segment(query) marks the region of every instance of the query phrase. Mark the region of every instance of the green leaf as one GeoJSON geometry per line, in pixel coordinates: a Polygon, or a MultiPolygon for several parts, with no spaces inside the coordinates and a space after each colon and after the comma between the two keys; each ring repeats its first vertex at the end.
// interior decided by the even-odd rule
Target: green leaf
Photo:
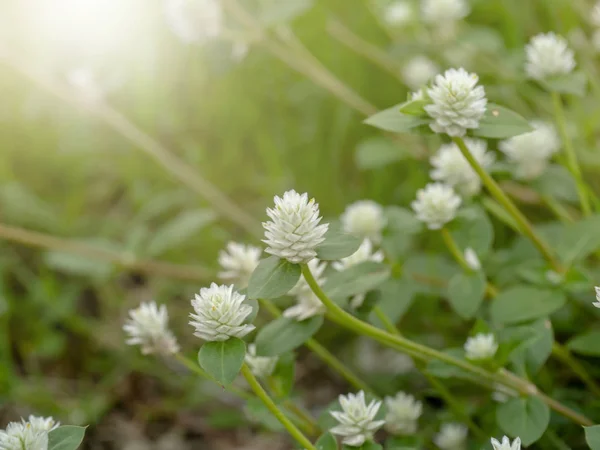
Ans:
{"type": "Polygon", "coordinates": [[[326,432],[326,433],[319,437],[315,444],[316,450],[337,450],[338,446],[337,447],[337,442],[334,436],[330,432],[326,432]]]}
{"type": "Polygon", "coordinates": [[[385,251],[386,255],[392,259],[403,260],[407,253],[411,248],[417,234],[421,232],[423,228],[423,223],[416,218],[413,212],[405,208],[394,206],[386,207],[385,213],[387,220],[387,226],[383,238],[382,247],[385,251]]]}
{"type": "Polygon", "coordinates": [[[48,450],[74,450],[78,448],[82,442],[85,434],[86,428],[84,427],[65,425],[67,426],[61,426],[49,432],[48,436],[49,440],[48,445],[48,450]]]}
{"type": "Polygon", "coordinates": [[[318,331],[324,320],[322,316],[316,316],[302,321],[297,321],[290,318],[280,317],[261,328],[257,335],[255,340],[257,355],[262,356],[276,356],[290,351],[302,345],[318,331]]]}
{"type": "MultiPolygon", "coordinates": [[[[414,281],[406,279],[390,279],[384,283],[380,288],[380,298],[378,305],[380,309],[391,322],[396,323],[401,319],[413,303],[418,287],[414,281]]],[[[384,327],[375,313],[371,313],[369,319],[370,322],[377,326],[384,327]]]]}
{"type": "Polygon", "coordinates": [[[355,154],[355,161],[358,168],[364,170],[381,168],[403,159],[409,154],[400,148],[397,144],[385,138],[379,137],[375,137],[363,141],[358,144],[355,154]]]}
{"type": "Polygon", "coordinates": [[[515,136],[533,131],[533,129],[526,119],[509,109],[492,103],[488,103],[486,112],[477,129],[473,130],[472,135],[477,137],[497,139],[506,139],[515,136]]]}
{"type": "Polygon", "coordinates": [[[575,95],[581,97],[585,95],[587,84],[587,78],[584,72],[577,71],[572,73],[554,77],[540,81],[540,84],[546,89],[552,92],[575,95]]]}
{"type": "Polygon", "coordinates": [[[399,104],[387,109],[381,111],[367,118],[363,123],[387,131],[399,133],[404,133],[409,131],[422,125],[428,124],[431,120],[428,118],[422,118],[417,116],[400,113],[399,109],[405,104],[399,104]]]}
{"type": "Polygon", "coordinates": [[[44,261],[47,266],[55,270],[74,276],[83,276],[92,278],[100,281],[109,279],[113,269],[113,265],[109,262],[99,260],[70,253],[58,251],[47,251],[44,256],[44,261]]]}
{"type": "Polygon", "coordinates": [[[285,429],[281,423],[270,411],[259,398],[252,398],[247,400],[244,407],[247,419],[249,419],[253,422],[263,425],[267,429],[274,432],[281,432],[285,429]]]}
{"type": "MultiPolygon", "coordinates": [[[[542,318],[533,323],[521,326],[506,328],[500,331],[501,341],[500,350],[507,348],[510,352],[506,355],[514,365],[531,375],[536,374],[544,364],[552,352],[552,348],[554,343],[554,336],[551,323],[548,318],[542,318]]],[[[502,356],[499,350],[496,360],[500,360],[502,356]]],[[[500,362],[504,365],[506,358],[500,362]]]]}
{"type": "Polygon", "coordinates": [[[340,231],[335,229],[329,229],[325,236],[325,241],[316,248],[318,258],[325,261],[339,260],[355,253],[359,247],[362,241],[360,238],[340,231]]]}
{"type": "Polygon", "coordinates": [[[523,445],[526,447],[537,441],[543,434],[548,426],[550,418],[550,411],[547,405],[542,402],[538,397],[527,397],[525,398],[514,398],[498,406],[496,412],[496,417],[499,427],[506,433],[513,438],[520,437],[523,445]]]}
{"type": "Polygon", "coordinates": [[[578,196],[576,183],[571,173],[565,167],[558,165],[549,165],[537,179],[532,182],[532,187],[537,190],[540,194],[548,196],[558,200],[562,200],[570,202],[578,202],[578,196]]]}
{"type": "Polygon", "coordinates": [[[469,208],[464,209],[453,223],[451,227],[451,233],[458,245],[460,249],[472,248],[480,259],[488,254],[492,246],[494,238],[494,231],[493,226],[486,212],[480,207],[474,206],[469,208]]]}
{"type": "Polygon", "coordinates": [[[295,379],[295,357],[292,351],[279,356],[277,363],[272,375],[271,374],[272,390],[277,393],[278,398],[284,398],[289,396],[293,388],[295,379]]]}
{"type": "Polygon", "coordinates": [[[564,293],[557,291],[547,290],[525,285],[519,285],[502,291],[492,302],[490,309],[491,320],[498,325],[505,324],[512,324],[547,316],[561,308],[565,304],[566,300],[564,293]]]}
{"type": "Polygon", "coordinates": [[[344,445],[342,446],[343,450],[382,450],[382,446],[372,441],[367,441],[362,445],[357,447],[353,446],[344,445]]]}
{"type": "Polygon", "coordinates": [[[595,426],[584,427],[586,441],[591,450],[600,450],[600,425],[593,425],[595,426]]]}
{"type": "Polygon", "coordinates": [[[234,381],[240,371],[243,364],[246,350],[246,345],[241,339],[235,338],[230,338],[226,341],[208,342],[204,343],[198,354],[198,361],[201,367],[219,383],[223,385],[229,385],[234,381]]]}
{"type": "Polygon", "coordinates": [[[260,9],[258,13],[258,20],[265,26],[271,26],[292,21],[292,20],[308,11],[313,5],[313,0],[288,0],[284,1],[274,0],[261,0],[260,5],[260,9]]]}
{"type": "Polygon", "coordinates": [[[542,232],[548,241],[552,243],[553,247],[561,260],[566,265],[570,265],[585,258],[596,251],[600,246],[600,234],[598,231],[600,228],[600,213],[581,220],[574,224],[570,224],[565,226],[561,225],[549,229],[550,233],[542,232]]]}
{"type": "Polygon", "coordinates": [[[451,278],[448,288],[448,299],[451,306],[458,315],[465,319],[471,319],[478,310],[484,298],[486,287],[486,281],[485,276],[480,272],[475,273],[461,273],[457,274],[451,278]]]}
{"type": "MultiPolygon", "coordinates": [[[[462,369],[439,360],[433,359],[427,364],[427,372],[436,377],[441,378],[450,378],[454,377],[461,378],[468,378],[470,375],[462,369]]],[[[443,350],[443,353],[460,360],[465,360],[464,355],[464,350],[461,348],[452,348],[443,350]]]]}
{"type": "Polygon", "coordinates": [[[358,294],[363,294],[377,287],[390,277],[390,268],[385,264],[368,261],[350,267],[345,270],[333,273],[327,277],[327,279],[322,288],[330,298],[346,298],[358,294]]]}
{"type": "Polygon", "coordinates": [[[252,274],[248,286],[247,291],[249,298],[257,299],[259,298],[270,299],[280,297],[286,294],[295,286],[299,279],[301,274],[301,269],[299,265],[290,263],[286,260],[280,259],[274,256],[272,256],[262,260],[252,274]]]}
{"type": "Polygon", "coordinates": [[[184,211],[158,229],[146,247],[146,254],[152,256],[156,256],[174,248],[182,246],[200,232],[200,230],[215,220],[217,216],[214,211],[206,209],[198,209],[196,210],[184,211]]]}
{"type": "Polygon", "coordinates": [[[399,110],[402,114],[405,114],[415,116],[428,116],[424,108],[427,105],[431,103],[431,100],[421,99],[419,100],[410,100],[400,105],[399,110]]]}
{"type": "Polygon", "coordinates": [[[600,330],[592,330],[579,335],[578,335],[573,338],[567,343],[567,347],[574,352],[584,355],[593,356],[600,356],[600,330]]]}

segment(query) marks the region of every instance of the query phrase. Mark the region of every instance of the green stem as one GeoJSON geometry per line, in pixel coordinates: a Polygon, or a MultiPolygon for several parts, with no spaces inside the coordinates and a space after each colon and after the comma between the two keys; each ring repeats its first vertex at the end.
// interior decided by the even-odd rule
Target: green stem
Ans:
{"type": "Polygon", "coordinates": [[[301,420],[304,425],[304,430],[308,435],[313,436],[318,436],[321,432],[319,425],[318,425],[310,414],[302,408],[294,403],[290,400],[285,400],[283,404],[286,410],[290,411],[292,413],[301,420]]]}
{"type": "Polygon", "coordinates": [[[392,334],[398,335],[400,334],[397,328],[391,320],[390,320],[379,306],[374,306],[373,311],[376,316],[382,323],[385,329],[392,334]]]}
{"type": "Polygon", "coordinates": [[[555,257],[547,244],[536,232],[528,220],[510,199],[502,190],[492,177],[488,174],[473,156],[462,138],[453,136],[452,140],[458,147],[471,166],[480,177],[483,183],[491,194],[506,210],[512,217],[518,225],[520,229],[534,244],[550,264],[555,271],[559,273],[564,273],[564,269],[555,257]]]}
{"type": "Polygon", "coordinates": [[[446,228],[443,228],[440,230],[444,241],[448,249],[452,255],[459,264],[466,272],[470,273],[474,272],[465,259],[463,253],[450,233],[446,228]]]}
{"type": "Polygon", "coordinates": [[[278,407],[260,384],[246,364],[242,366],[241,372],[244,377],[255,394],[286,429],[293,438],[306,450],[316,450],[316,449],[311,442],[288,418],[278,407]]]}

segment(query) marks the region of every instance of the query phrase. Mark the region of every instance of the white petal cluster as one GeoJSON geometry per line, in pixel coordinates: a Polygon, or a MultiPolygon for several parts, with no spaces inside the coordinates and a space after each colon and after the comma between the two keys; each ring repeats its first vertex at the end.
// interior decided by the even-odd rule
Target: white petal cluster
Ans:
{"type": "Polygon", "coordinates": [[[29,416],[28,422],[23,419],[19,422],[13,422],[9,423],[5,430],[0,430],[0,450],[48,450],[48,433],[59,426],[59,423],[54,421],[52,417],[45,418],[43,417],[29,416]]]}
{"type": "Polygon", "coordinates": [[[264,378],[270,376],[273,372],[275,368],[278,361],[278,357],[274,357],[256,356],[256,344],[248,344],[247,351],[245,357],[245,361],[255,376],[264,378]]]}
{"type": "MultiPolygon", "coordinates": [[[[321,315],[326,312],[326,308],[314,293],[305,280],[302,274],[298,282],[289,292],[289,294],[295,296],[297,304],[283,311],[283,317],[292,318],[301,321],[317,315],[321,315]]],[[[313,259],[307,264],[318,285],[323,285],[326,280],[323,274],[328,264],[317,259],[313,259]]]]}
{"type": "Polygon", "coordinates": [[[498,349],[498,345],[493,334],[488,334],[480,333],[476,335],[468,338],[464,346],[467,359],[474,360],[489,360],[495,355],[498,349]]]}
{"type": "Polygon", "coordinates": [[[381,401],[372,400],[367,406],[365,399],[365,395],[363,391],[359,391],[356,395],[351,393],[346,396],[340,395],[339,400],[342,411],[333,411],[329,413],[340,423],[330,430],[332,433],[343,437],[343,443],[350,446],[360,446],[366,441],[372,439],[374,432],[384,425],[385,420],[374,420],[381,405],[381,401]]]}
{"type": "Polygon", "coordinates": [[[87,103],[96,103],[103,99],[105,95],[105,90],[99,83],[95,74],[91,68],[87,67],[78,67],[67,72],[66,77],[67,82],[73,89],[80,100],[87,103]]]}
{"type": "Polygon", "coordinates": [[[528,133],[522,134],[500,142],[499,147],[500,151],[503,152],[511,163],[515,164],[515,175],[518,179],[525,180],[532,180],[540,176],[546,169],[551,158],[560,148],[560,139],[553,125],[539,121],[534,121],[529,124],[535,129],[528,133]]]}
{"type": "Polygon", "coordinates": [[[408,61],[402,70],[402,77],[406,85],[413,90],[417,90],[426,84],[439,73],[439,68],[435,63],[425,56],[421,55],[415,57],[408,61]]]}
{"type": "Polygon", "coordinates": [[[209,288],[202,288],[191,302],[195,314],[191,313],[189,318],[194,319],[188,323],[196,328],[194,335],[207,341],[224,341],[232,337],[241,338],[256,328],[251,324],[243,324],[252,311],[252,306],[243,303],[246,297],[235,290],[233,285],[228,286],[212,283],[209,288]]]}
{"type": "Polygon", "coordinates": [[[526,57],[525,71],[529,77],[538,80],[542,80],[549,77],[568,74],[572,72],[576,65],[574,57],[574,53],[568,46],[568,42],[562,37],[552,32],[544,34],[539,34],[533,37],[525,47],[526,57]]]}
{"type": "MultiPolygon", "coordinates": [[[[481,180],[479,176],[473,169],[456,144],[452,143],[442,145],[437,153],[429,159],[433,169],[430,173],[432,179],[443,182],[448,185],[453,187],[466,196],[471,196],[479,193],[481,186],[481,180]]],[[[487,145],[486,141],[478,139],[465,138],[464,141],[472,155],[483,168],[488,168],[494,163],[495,157],[493,153],[487,151],[487,145]]]]}
{"type": "Polygon", "coordinates": [[[412,396],[403,392],[399,392],[393,397],[386,397],[385,402],[387,409],[387,413],[385,419],[385,429],[392,434],[399,435],[407,435],[414,434],[417,429],[417,420],[421,415],[423,410],[423,406],[421,402],[417,400],[412,396]]]}
{"type": "Polygon", "coordinates": [[[28,418],[28,422],[31,428],[36,431],[42,431],[49,432],[59,427],[60,426],[60,422],[55,421],[53,417],[46,417],[36,416],[30,415],[28,418]]]}
{"type": "Polygon", "coordinates": [[[458,21],[466,17],[470,12],[470,8],[466,0],[421,0],[421,11],[423,20],[427,23],[441,25],[445,23],[458,21]]]}
{"type": "Polygon", "coordinates": [[[384,208],[379,204],[371,200],[360,200],[347,206],[340,218],[344,231],[359,237],[370,239],[373,243],[379,243],[381,239],[381,234],[387,223],[387,220],[384,213],[384,208]]]}
{"type": "Polygon", "coordinates": [[[412,208],[416,214],[417,219],[425,223],[429,229],[439,229],[456,217],[457,211],[462,201],[460,197],[455,192],[452,187],[441,183],[430,183],[425,188],[418,191],[416,200],[411,203],[412,208]]]}
{"type": "Polygon", "coordinates": [[[387,24],[391,26],[397,27],[401,27],[409,23],[413,20],[415,15],[412,5],[408,1],[404,0],[398,0],[388,5],[384,10],[384,19],[387,24]]]}
{"type": "Polygon", "coordinates": [[[222,269],[217,276],[225,282],[232,283],[241,289],[246,288],[248,284],[250,277],[258,265],[262,251],[260,248],[249,245],[246,245],[234,242],[229,242],[224,250],[220,250],[218,261],[222,269]]]}
{"type": "Polygon", "coordinates": [[[477,86],[479,79],[476,74],[468,72],[462,68],[448,70],[442,75],[437,75],[431,88],[427,88],[427,94],[433,103],[425,106],[425,110],[434,121],[430,124],[430,128],[437,133],[444,133],[450,136],[464,136],[468,130],[478,128],[479,122],[486,112],[487,100],[483,86],[477,86]]]}
{"type": "Polygon", "coordinates": [[[481,269],[481,264],[479,259],[476,253],[473,249],[469,247],[469,248],[465,249],[464,256],[464,258],[467,264],[472,270],[477,271],[481,269]]]}
{"type": "Polygon", "coordinates": [[[510,439],[506,436],[502,437],[502,442],[500,442],[494,438],[491,438],[491,443],[494,450],[521,450],[521,441],[519,437],[515,438],[511,445],[510,439]]]}
{"type": "Polygon", "coordinates": [[[596,302],[591,303],[597,308],[600,308],[600,287],[596,286],[598,287],[595,287],[596,298],[596,302]]]}
{"type": "Polygon", "coordinates": [[[165,355],[179,352],[179,347],[175,337],[170,330],[168,324],[168,313],[165,304],[158,307],[155,302],[144,302],[137,308],[129,311],[129,317],[122,328],[128,336],[126,340],[126,344],[131,345],[140,345],[142,354],[151,354],[155,353],[165,355]]]}
{"type": "Polygon", "coordinates": [[[467,428],[461,424],[451,423],[447,423],[442,425],[439,433],[434,437],[434,442],[441,450],[459,450],[464,448],[467,435],[467,428]]]}
{"type": "Polygon", "coordinates": [[[593,6],[593,7],[590,14],[590,20],[591,24],[597,27],[600,27],[600,1],[593,6]]]}
{"type": "Polygon", "coordinates": [[[318,204],[305,193],[299,195],[294,189],[284,193],[282,198],[274,196],[275,208],[267,208],[267,214],[272,220],[262,224],[266,231],[264,241],[268,246],[266,252],[280,258],[285,259],[292,263],[307,263],[316,256],[316,247],[325,240],[324,236],[328,229],[328,224],[319,224],[321,220],[318,204]]]}
{"type": "Polygon", "coordinates": [[[165,16],[167,23],[171,30],[179,39],[185,43],[202,44],[212,39],[216,38],[221,34],[223,26],[223,12],[220,4],[218,0],[165,0],[165,16]]]}

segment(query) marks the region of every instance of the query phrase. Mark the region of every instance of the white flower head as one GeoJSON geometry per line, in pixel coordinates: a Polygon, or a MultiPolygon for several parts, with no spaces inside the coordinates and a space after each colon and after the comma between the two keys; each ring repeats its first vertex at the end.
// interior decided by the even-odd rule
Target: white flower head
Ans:
{"type": "Polygon", "coordinates": [[[379,243],[381,239],[381,234],[387,223],[387,220],[384,213],[384,208],[379,204],[371,200],[360,200],[347,206],[344,212],[340,217],[344,231],[359,237],[368,238],[375,243],[379,243]]]}
{"type": "Polygon", "coordinates": [[[256,344],[248,344],[247,351],[245,357],[245,361],[255,376],[264,378],[270,376],[273,372],[276,366],[278,361],[278,357],[274,357],[256,356],[256,344]]]}
{"type": "Polygon", "coordinates": [[[346,396],[340,395],[339,400],[342,411],[333,411],[329,413],[340,423],[329,431],[332,433],[343,437],[343,443],[350,446],[360,446],[366,441],[372,439],[374,432],[384,425],[385,420],[374,420],[381,405],[381,401],[372,400],[367,406],[365,399],[365,395],[363,391],[359,391],[356,395],[351,393],[346,396]]]}
{"type": "Polygon", "coordinates": [[[222,280],[226,282],[233,283],[240,288],[247,287],[250,277],[258,265],[262,251],[260,248],[249,245],[246,245],[234,242],[229,242],[224,250],[220,250],[218,261],[222,269],[217,276],[222,280]]]}
{"type": "Polygon", "coordinates": [[[245,319],[252,313],[252,306],[243,303],[246,297],[234,290],[234,286],[219,285],[212,283],[209,288],[202,288],[191,302],[195,312],[190,314],[192,320],[188,323],[196,328],[194,335],[207,341],[224,341],[232,337],[242,338],[256,328],[251,324],[244,324],[245,319]]]}
{"type": "Polygon", "coordinates": [[[413,58],[407,62],[402,71],[402,76],[404,81],[408,87],[414,90],[418,89],[425,85],[439,73],[439,68],[435,63],[425,56],[421,55],[413,58]]]}
{"type": "Polygon", "coordinates": [[[572,72],[576,65],[574,57],[574,53],[568,46],[568,42],[562,37],[552,32],[544,34],[539,34],[533,37],[525,47],[526,57],[525,71],[530,78],[538,80],[542,80],[549,77],[568,74],[572,72]]]}
{"type": "MultiPolygon", "coordinates": [[[[481,180],[479,176],[473,169],[456,144],[452,143],[442,145],[437,153],[430,158],[433,169],[430,173],[432,179],[443,182],[455,188],[464,195],[471,196],[477,194],[481,188],[481,180]]],[[[464,141],[472,155],[483,168],[488,168],[494,163],[495,157],[493,153],[487,151],[487,145],[486,141],[478,139],[465,138],[464,141]]]]}
{"type": "Polygon", "coordinates": [[[596,298],[596,302],[591,303],[597,308],[600,308],[600,287],[596,286],[595,288],[596,298]]]}
{"type": "Polygon", "coordinates": [[[466,17],[470,12],[470,8],[466,0],[421,0],[421,11],[423,19],[426,23],[439,25],[460,20],[466,17]]]}
{"type": "Polygon", "coordinates": [[[403,0],[399,0],[390,4],[385,8],[384,13],[384,19],[387,24],[391,26],[397,27],[401,27],[411,22],[414,18],[414,11],[412,5],[407,1],[403,0]]]}
{"type": "Polygon", "coordinates": [[[312,291],[307,291],[296,295],[296,300],[297,304],[287,309],[283,313],[284,317],[295,319],[298,321],[302,321],[314,316],[323,315],[326,311],[326,307],[312,291]]]}
{"type": "Polygon", "coordinates": [[[457,211],[462,201],[451,187],[442,183],[430,183],[425,188],[418,191],[416,200],[411,203],[412,208],[416,214],[416,218],[425,223],[430,230],[439,229],[456,217],[457,211]]]}
{"type": "Polygon", "coordinates": [[[223,12],[220,4],[218,0],[165,0],[165,16],[168,25],[176,36],[185,43],[202,44],[212,39],[216,38],[221,34],[223,26],[223,12]]]}
{"type": "Polygon", "coordinates": [[[89,103],[96,103],[103,99],[106,92],[100,85],[94,72],[90,67],[78,67],[67,72],[66,77],[67,82],[75,92],[78,97],[84,102],[89,103]]]}
{"type": "Polygon", "coordinates": [[[599,1],[592,7],[592,11],[590,14],[590,22],[596,27],[600,27],[600,1],[599,1]]]}
{"type": "Polygon", "coordinates": [[[28,422],[23,420],[20,422],[13,422],[9,423],[5,430],[0,430],[0,450],[48,450],[48,430],[40,429],[33,426],[28,422]]]}
{"type": "Polygon", "coordinates": [[[479,122],[486,112],[487,101],[484,88],[477,85],[480,78],[474,73],[469,73],[462,68],[448,70],[442,75],[437,75],[431,88],[427,88],[427,94],[433,102],[423,108],[434,121],[430,124],[430,128],[436,133],[444,133],[450,136],[460,137],[465,135],[467,130],[478,128],[479,122]]]}
{"type": "Polygon", "coordinates": [[[144,302],[137,308],[129,311],[129,316],[122,329],[127,333],[128,337],[126,341],[127,345],[140,345],[142,354],[151,354],[156,353],[165,355],[179,352],[179,347],[176,339],[168,327],[168,313],[165,304],[158,307],[155,302],[144,302]]]}
{"type": "Polygon", "coordinates": [[[267,208],[267,214],[272,220],[262,224],[265,229],[265,237],[264,241],[268,246],[266,252],[295,264],[302,263],[307,263],[316,256],[316,247],[325,240],[324,236],[328,229],[329,224],[319,224],[321,220],[318,204],[305,193],[299,195],[294,189],[284,193],[282,198],[274,196],[275,208],[267,208]]]}
{"type": "Polygon", "coordinates": [[[416,400],[413,396],[400,391],[393,397],[386,397],[385,402],[387,409],[387,413],[385,419],[385,429],[392,434],[399,435],[407,435],[414,434],[417,429],[417,420],[421,415],[423,410],[423,406],[421,402],[416,400]]]}
{"type": "Polygon", "coordinates": [[[481,269],[481,264],[479,259],[476,253],[473,249],[469,247],[469,248],[465,249],[464,256],[464,258],[467,264],[472,270],[477,271],[481,269]]]}
{"type": "Polygon", "coordinates": [[[498,345],[493,334],[488,334],[480,333],[476,335],[468,338],[464,346],[467,359],[474,360],[488,360],[494,357],[498,349],[498,345]]]}
{"type": "Polygon", "coordinates": [[[546,169],[549,161],[552,157],[560,148],[560,139],[553,125],[539,121],[533,121],[529,124],[535,129],[531,132],[516,136],[500,142],[499,147],[500,151],[503,152],[511,163],[515,164],[515,175],[518,179],[525,180],[532,180],[540,176],[546,169]]]}
{"type": "Polygon", "coordinates": [[[494,450],[521,450],[521,441],[519,437],[515,438],[511,445],[510,439],[506,436],[502,437],[502,442],[500,442],[494,438],[491,438],[491,443],[494,450]]]}
{"type": "Polygon", "coordinates": [[[44,431],[49,432],[59,427],[60,426],[60,422],[55,421],[53,417],[43,417],[30,415],[28,418],[28,422],[33,429],[39,431],[44,431]]]}
{"type": "Polygon", "coordinates": [[[434,437],[434,442],[441,450],[458,450],[464,448],[466,436],[467,436],[467,428],[461,424],[451,423],[447,423],[442,425],[439,433],[434,437]]]}

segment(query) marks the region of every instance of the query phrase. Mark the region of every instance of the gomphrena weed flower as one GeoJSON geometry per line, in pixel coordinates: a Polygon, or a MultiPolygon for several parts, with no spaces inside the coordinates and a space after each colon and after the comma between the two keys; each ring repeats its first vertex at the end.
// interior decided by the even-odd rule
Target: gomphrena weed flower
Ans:
{"type": "Polygon", "coordinates": [[[184,43],[193,43],[202,44],[209,40],[216,38],[221,34],[223,23],[223,13],[219,0],[166,0],[165,5],[165,15],[167,23],[173,33],[184,43]]]}
{"type": "Polygon", "coordinates": [[[414,434],[417,429],[417,420],[421,415],[423,410],[423,406],[421,402],[415,399],[412,395],[402,392],[398,392],[394,397],[386,397],[385,401],[387,412],[385,419],[385,429],[392,434],[399,435],[407,435],[414,434]]]}
{"type": "Polygon", "coordinates": [[[529,77],[538,80],[542,80],[550,77],[568,74],[572,72],[576,65],[574,57],[574,53],[568,46],[568,42],[562,37],[552,32],[544,34],[539,34],[533,37],[525,47],[526,57],[525,71],[529,77]]]}
{"type": "Polygon", "coordinates": [[[329,224],[319,224],[321,220],[318,204],[305,193],[299,195],[294,189],[284,193],[283,197],[274,196],[275,208],[267,208],[267,214],[272,220],[262,224],[266,231],[264,241],[268,246],[265,252],[286,260],[292,263],[307,263],[316,256],[316,247],[325,240],[324,236],[328,229],[329,224]]]}
{"type": "Polygon", "coordinates": [[[388,5],[383,11],[383,17],[385,22],[389,25],[395,27],[402,27],[414,20],[415,12],[409,1],[402,0],[398,0],[388,5]]]}
{"type": "Polygon", "coordinates": [[[44,417],[29,416],[28,422],[23,419],[19,422],[13,422],[9,423],[5,430],[0,430],[0,450],[47,450],[48,446],[48,433],[59,426],[60,424],[51,417],[44,418],[44,417]]]}
{"type": "Polygon", "coordinates": [[[260,248],[249,245],[246,245],[234,242],[229,242],[224,250],[220,250],[218,261],[222,270],[218,273],[218,277],[222,280],[226,282],[235,284],[240,289],[247,287],[250,277],[258,265],[262,251],[260,248]]]}
{"type": "Polygon", "coordinates": [[[430,124],[430,128],[437,133],[444,133],[450,136],[459,137],[464,136],[468,130],[478,128],[479,122],[486,112],[487,101],[484,88],[477,85],[479,80],[478,76],[463,69],[448,69],[443,75],[437,75],[432,86],[427,89],[427,94],[433,103],[424,106],[425,110],[434,121],[430,124]]]}
{"type": "Polygon", "coordinates": [[[384,213],[384,208],[379,204],[371,200],[361,200],[348,205],[340,218],[344,231],[350,234],[363,238],[368,238],[375,243],[379,243],[381,239],[381,234],[387,223],[387,220],[384,213]]]}
{"type": "Polygon", "coordinates": [[[464,448],[467,435],[467,428],[461,424],[451,423],[447,423],[442,425],[439,433],[434,438],[434,442],[441,450],[459,450],[464,448]]]}
{"type": "Polygon", "coordinates": [[[416,214],[417,219],[425,223],[429,229],[440,229],[447,223],[453,220],[462,201],[460,197],[454,192],[453,188],[442,183],[430,183],[425,188],[418,191],[416,200],[410,204],[416,214]]]}
{"type": "Polygon", "coordinates": [[[479,259],[476,253],[471,247],[465,249],[464,254],[464,258],[466,262],[470,269],[477,271],[481,269],[481,264],[479,259]]]}
{"type": "Polygon", "coordinates": [[[254,375],[258,377],[266,377],[270,376],[273,372],[276,366],[278,361],[278,357],[274,357],[256,356],[256,344],[248,344],[247,351],[245,357],[245,361],[251,370],[254,375]]]}
{"type": "Polygon", "coordinates": [[[506,436],[502,437],[502,442],[500,442],[494,438],[491,438],[491,443],[494,450],[521,450],[521,441],[519,437],[516,437],[511,445],[510,439],[506,436]]]}
{"type": "Polygon", "coordinates": [[[443,25],[449,22],[454,22],[465,18],[470,12],[470,8],[466,0],[421,0],[421,9],[422,17],[425,22],[430,24],[443,25]]]}
{"type": "Polygon", "coordinates": [[[128,336],[126,343],[129,345],[140,345],[142,354],[169,354],[176,353],[180,350],[176,339],[168,327],[168,313],[165,304],[158,307],[155,302],[143,302],[138,308],[130,310],[128,319],[123,327],[128,336]]]}
{"type": "Polygon", "coordinates": [[[596,302],[591,303],[597,308],[600,308],[600,287],[596,286],[595,288],[596,298],[596,302]]]}
{"type": "Polygon", "coordinates": [[[414,57],[405,64],[402,70],[402,77],[406,85],[413,90],[419,89],[433,79],[439,72],[439,68],[435,63],[425,56],[420,55],[415,57],[414,57]]]}
{"type": "Polygon", "coordinates": [[[219,285],[212,283],[209,288],[202,288],[191,302],[195,313],[189,314],[192,320],[188,323],[196,328],[194,335],[207,341],[224,341],[232,337],[242,338],[256,327],[251,324],[243,324],[252,311],[252,306],[243,303],[246,297],[234,290],[234,286],[219,285]]]}
{"type": "Polygon", "coordinates": [[[340,423],[330,430],[332,433],[343,437],[343,443],[350,446],[361,446],[364,442],[373,438],[374,432],[384,425],[385,420],[374,420],[381,405],[381,401],[372,400],[367,406],[365,399],[365,395],[363,391],[359,391],[356,395],[351,393],[346,396],[340,395],[339,400],[342,411],[333,411],[329,413],[340,423]]]}
{"type": "Polygon", "coordinates": [[[60,426],[60,422],[55,421],[53,417],[46,417],[36,416],[30,415],[28,418],[28,422],[31,427],[35,430],[44,431],[49,432],[59,427],[60,426]]]}
{"type": "Polygon", "coordinates": [[[498,345],[493,334],[488,334],[480,333],[476,335],[468,338],[464,346],[467,359],[474,360],[489,360],[495,355],[498,349],[498,345]]]}

